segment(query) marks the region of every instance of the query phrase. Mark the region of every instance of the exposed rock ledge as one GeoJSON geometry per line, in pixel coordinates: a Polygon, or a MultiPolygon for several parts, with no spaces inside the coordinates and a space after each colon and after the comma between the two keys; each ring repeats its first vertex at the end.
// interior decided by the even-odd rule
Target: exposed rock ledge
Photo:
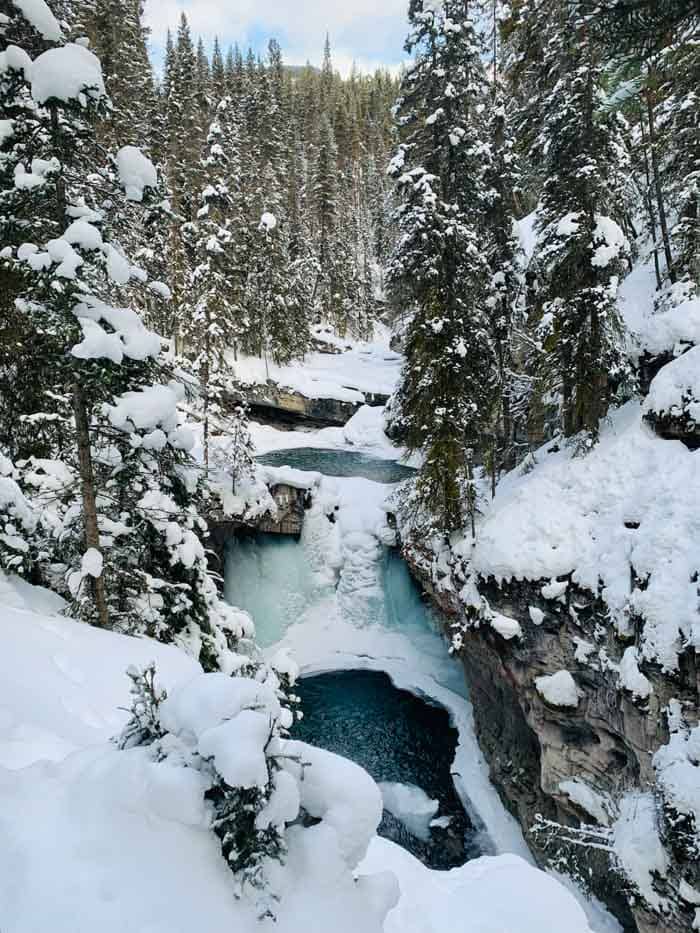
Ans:
{"type": "MultiPolygon", "coordinates": [[[[663,711],[673,697],[697,708],[700,683],[695,654],[687,653],[677,677],[644,668],[654,690],[644,704],[619,688],[610,673],[581,662],[580,641],[595,642],[596,652],[603,647],[612,662],[618,662],[626,646],[605,622],[605,604],[569,585],[559,600],[543,599],[540,583],[513,583],[499,587],[491,580],[482,582],[481,590],[493,609],[518,622],[522,633],[518,638],[503,637],[488,624],[466,630],[461,657],[469,683],[478,739],[490,766],[491,777],[508,809],[519,819],[537,861],[545,864],[545,841],[530,833],[538,814],[569,827],[597,821],[561,790],[562,782],[575,780],[591,787],[603,800],[615,801],[632,788],[651,789],[655,778],[651,761],[653,753],[668,741],[668,728],[663,711]],[[535,678],[559,671],[573,672],[581,697],[576,709],[557,708],[548,704],[535,687],[535,678]]],[[[687,933],[692,923],[692,910],[682,903],[675,917],[662,918],[648,911],[623,885],[619,875],[611,871],[608,853],[586,848],[583,861],[592,868],[591,888],[619,919],[625,930],[643,933],[687,933]]],[[[428,555],[404,546],[404,555],[414,577],[445,615],[448,623],[466,619],[457,594],[434,583],[428,555]]],[[[699,887],[700,867],[687,861],[679,866],[686,880],[699,887]]]]}
{"type": "Polygon", "coordinates": [[[358,397],[354,400],[345,400],[330,398],[309,398],[291,389],[282,387],[272,382],[265,385],[252,385],[247,387],[246,394],[247,400],[252,417],[264,423],[283,424],[303,424],[313,427],[344,426],[364,404],[373,407],[384,406],[389,397],[377,393],[361,392],[350,386],[345,387],[358,397]]]}
{"type": "Polygon", "coordinates": [[[268,486],[270,493],[277,507],[276,512],[268,512],[253,519],[240,518],[228,516],[221,512],[214,512],[208,518],[209,532],[208,546],[215,556],[217,564],[216,570],[220,572],[224,565],[225,550],[227,542],[237,535],[245,534],[266,533],[299,537],[302,532],[305,512],[311,505],[311,490],[281,483],[268,486]]]}

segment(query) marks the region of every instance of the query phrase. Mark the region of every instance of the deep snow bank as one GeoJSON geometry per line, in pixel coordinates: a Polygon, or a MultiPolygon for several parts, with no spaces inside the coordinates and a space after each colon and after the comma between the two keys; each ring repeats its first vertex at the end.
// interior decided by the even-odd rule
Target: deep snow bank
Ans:
{"type": "MultiPolygon", "coordinates": [[[[677,668],[679,654],[688,647],[700,648],[700,618],[698,614],[697,542],[700,537],[700,456],[679,442],[660,439],[642,419],[642,406],[632,401],[610,415],[609,421],[602,426],[600,441],[587,455],[576,457],[573,448],[551,442],[538,450],[527,464],[501,480],[495,499],[479,528],[471,566],[482,576],[505,580],[547,580],[568,575],[581,588],[602,596],[609,610],[610,618],[620,635],[629,635],[632,618],[641,619],[641,656],[671,671],[677,668]]],[[[456,550],[468,555],[472,545],[467,540],[456,550]]]]}

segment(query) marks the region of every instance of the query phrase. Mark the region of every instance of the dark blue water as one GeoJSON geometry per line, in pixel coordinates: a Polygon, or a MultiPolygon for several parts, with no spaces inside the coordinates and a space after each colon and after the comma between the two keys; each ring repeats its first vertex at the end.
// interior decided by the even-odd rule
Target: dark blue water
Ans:
{"type": "Polygon", "coordinates": [[[340,477],[361,477],[381,483],[398,483],[416,474],[415,470],[395,461],[376,458],[360,452],[343,450],[329,450],[309,448],[276,451],[257,457],[258,462],[273,467],[288,466],[302,470],[320,472],[327,476],[340,477]]]}
{"type": "Polygon", "coordinates": [[[385,673],[370,671],[346,671],[303,678],[295,688],[305,717],[293,727],[294,737],[351,759],[364,767],[377,782],[394,782],[418,786],[432,799],[440,801],[435,817],[451,817],[449,827],[429,829],[429,840],[419,839],[400,821],[385,810],[379,833],[407,849],[427,865],[436,869],[450,869],[482,854],[476,840],[476,833],[456,793],[451,773],[458,737],[457,731],[451,726],[447,712],[395,687],[385,673]]]}

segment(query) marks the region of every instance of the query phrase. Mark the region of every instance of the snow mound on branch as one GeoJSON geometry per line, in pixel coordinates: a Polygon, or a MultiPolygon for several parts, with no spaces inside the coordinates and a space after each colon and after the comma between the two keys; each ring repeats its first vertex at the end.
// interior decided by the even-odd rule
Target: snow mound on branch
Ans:
{"type": "Polygon", "coordinates": [[[174,448],[190,451],[195,443],[193,432],[188,428],[179,424],[178,404],[183,398],[183,387],[175,382],[166,385],[154,385],[119,396],[112,405],[105,405],[104,410],[112,425],[119,430],[129,433],[135,430],[142,433],[139,439],[134,438],[134,443],[146,449],[163,449],[168,443],[174,448]]]}
{"type": "Polygon", "coordinates": [[[594,230],[594,239],[595,249],[591,262],[593,266],[604,268],[612,261],[618,258],[621,252],[628,248],[628,241],[619,225],[611,218],[601,215],[596,215],[596,224],[594,230]]]}
{"type": "Polygon", "coordinates": [[[561,670],[553,674],[536,678],[535,683],[537,691],[550,705],[558,707],[577,707],[580,699],[580,693],[572,675],[567,671],[561,670]]]}
{"type": "Polygon", "coordinates": [[[37,57],[31,66],[31,90],[33,98],[41,105],[52,99],[56,99],[66,102],[77,100],[85,107],[89,98],[97,100],[106,95],[100,60],[90,51],[80,44],[70,43],[58,48],[50,49],[37,57]]]}
{"type": "Polygon", "coordinates": [[[27,21],[46,39],[50,41],[60,41],[63,35],[58,22],[44,0],[13,0],[14,5],[19,9],[27,21]]]}
{"type": "Polygon", "coordinates": [[[124,146],[118,152],[116,158],[120,182],[125,190],[126,196],[130,201],[142,202],[145,188],[156,188],[158,184],[157,170],[150,159],[138,148],[132,146],[124,146]]]}
{"type": "Polygon", "coordinates": [[[584,456],[577,456],[574,447],[549,443],[536,452],[529,471],[515,470],[500,482],[495,499],[478,528],[472,566],[481,576],[505,580],[553,580],[570,575],[573,583],[603,597],[608,607],[611,621],[622,634],[628,631],[630,614],[643,618],[640,660],[658,661],[667,670],[677,669],[679,653],[687,646],[700,647],[700,618],[697,611],[698,585],[694,580],[698,565],[697,542],[700,536],[700,455],[679,443],[658,438],[644,422],[642,404],[633,401],[613,412],[601,426],[600,441],[584,456]],[[630,591],[631,566],[643,584],[630,591]]]}
{"type": "Polygon", "coordinates": [[[72,355],[81,359],[108,359],[117,364],[122,363],[124,357],[139,361],[158,356],[161,351],[161,337],[146,328],[139,314],[129,308],[115,308],[91,296],[85,296],[83,301],[74,308],[73,312],[78,319],[83,333],[83,341],[72,348],[72,355]],[[109,332],[102,326],[103,322],[109,326],[109,332]]]}
{"type": "Polygon", "coordinates": [[[32,63],[31,59],[24,49],[17,46],[11,45],[0,53],[0,75],[9,69],[23,72],[26,80],[30,78],[32,67],[32,63]]]}
{"type": "Polygon", "coordinates": [[[439,801],[430,798],[421,788],[411,784],[405,784],[393,782],[385,782],[378,785],[382,795],[384,808],[400,821],[414,836],[424,841],[429,841],[431,823],[439,808],[439,801]]]}
{"type": "Polygon", "coordinates": [[[0,542],[12,551],[21,554],[28,552],[29,547],[23,534],[24,530],[31,532],[36,527],[37,517],[30,503],[24,495],[13,476],[14,469],[10,461],[0,454],[0,542]]]}
{"type": "Polygon", "coordinates": [[[102,576],[103,568],[103,558],[100,552],[96,548],[91,548],[83,555],[82,562],[82,572],[84,576],[90,576],[94,578],[98,578],[102,576]]]}

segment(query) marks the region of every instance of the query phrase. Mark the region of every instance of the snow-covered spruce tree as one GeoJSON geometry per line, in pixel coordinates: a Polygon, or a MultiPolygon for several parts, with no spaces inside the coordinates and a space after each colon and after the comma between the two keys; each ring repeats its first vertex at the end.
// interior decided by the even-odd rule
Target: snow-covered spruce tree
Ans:
{"type": "Polygon", "coordinates": [[[203,436],[205,469],[209,468],[210,419],[222,416],[220,398],[231,376],[223,354],[230,338],[229,324],[236,315],[233,268],[231,225],[232,202],[227,180],[229,169],[229,157],[226,150],[223,124],[230,101],[225,98],[219,105],[217,116],[210,126],[200,171],[204,183],[195,220],[184,227],[183,232],[187,245],[189,264],[186,289],[188,312],[186,339],[187,353],[198,381],[202,405],[204,432],[203,436]]]}
{"type": "Polygon", "coordinates": [[[535,319],[537,336],[544,350],[541,376],[546,389],[559,394],[563,432],[568,437],[585,430],[595,437],[614,390],[628,375],[621,337],[621,324],[617,307],[617,292],[621,274],[627,269],[629,246],[621,226],[624,216],[623,200],[624,174],[630,169],[617,115],[603,107],[600,54],[584,19],[573,5],[556,1],[547,53],[550,71],[557,74],[557,82],[541,103],[545,119],[532,156],[541,159],[545,178],[537,222],[539,233],[534,263],[539,277],[535,319]]]}
{"type": "Polygon", "coordinates": [[[299,814],[299,792],[289,764],[301,764],[284,753],[281,740],[286,737],[293,720],[285,678],[265,666],[251,665],[247,658],[238,658],[242,665],[233,677],[202,676],[193,680],[170,697],[159,687],[154,664],[141,671],[131,667],[127,673],[132,682],[131,719],[115,742],[122,751],[146,746],[153,761],[193,770],[211,811],[211,827],[220,840],[222,853],[234,877],[236,897],[254,895],[261,915],[273,918],[274,894],[269,890],[265,864],[284,860],[286,852],[285,827],[299,814]]]}
{"type": "Polygon", "coordinates": [[[694,290],[700,288],[700,51],[700,13],[676,32],[661,56],[662,67],[665,78],[667,139],[672,142],[667,151],[665,174],[672,201],[676,205],[677,221],[671,233],[674,251],[673,267],[677,280],[694,290]]]}
{"type": "Polygon", "coordinates": [[[310,199],[313,213],[313,228],[316,244],[319,273],[315,291],[315,298],[320,307],[320,316],[330,317],[329,310],[332,306],[334,291],[336,287],[334,270],[335,260],[338,187],[337,148],[330,119],[325,115],[321,122],[319,140],[313,174],[310,199]]]}
{"type": "Polygon", "coordinates": [[[465,3],[424,4],[421,0],[413,0],[409,12],[411,29],[406,48],[416,58],[404,77],[396,112],[405,139],[390,166],[390,173],[396,180],[402,200],[396,216],[400,236],[389,266],[389,284],[395,304],[412,306],[415,311],[407,333],[406,362],[397,398],[407,445],[425,455],[417,484],[418,504],[434,516],[438,527],[448,531],[464,525],[463,501],[473,515],[474,507],[470,452],[479,447],[483,431],[490,423],[493,402],[495,365],[487,304],[489,276],[480,237],[484,198],[481,163],[486,148],[480,103],[485,81],[476,31],[465,3]]]}
{"type": "Polygon", "coordinates": [[[310,345],[310,331],[307,313],[311,298],[307,270],[309,264],[302,259],[290,260],[286,233],[281,227],[275,214],[266,210],[258,221],[254,249],[246,287],[247,318],[255,324],[250,338],[256,341],[254,352],[266,361],[285,362],[304,355],[310,345]]]}
{"type": "Polygon", "coordinates": [[[20,473],[9,459],[0,452],[0,567],[7,572],[32,579],[32,574],[37,558],[36,548],[38,515],[32,504],[24,495],[19,485],[20,473]]]}
{"type": "Polygon", "coordinates": [[[86,24],[91,46],[101,61],[107,94],[111,102],[110,117],[100,122],[98,133],[105,146],[117,148],[129,144],[149,148],[155,105],[155,91],[153,74],[148,55],[147,43],[148,33],[142,22],[144,0],[100,0],[100,3],[86,3],[86,24]]]}
{"type": "Polygon", "coordinates": [[[499,467],[512,468],[516,461],[515,438],[515,407],[521,396],[520,381],[516,375],[515,330],[524,324],[524,260],[516,226],[516,204],[521,180],[504,94],[495,68],[492,96],[487,109],[490,156],[486,161],[484,174],[485,206],[484,222],[487,235],[487,252],[490,271],[490,294],[487,299],[489,310],[490,329],[496,362],[496,409],[493,450],[491,454],[494,481],[499,467]]]}
{"type": "MultiPolygon", "coordinates": [[[[195,506],[198,481],[188,457],[191,437],[179,426],[176,405],[182,391],[162,368],[160,337],[146,330],[136,312],[108,301],[115,288],[143,276],[107,238],[112,216],[123,203],[122,185],[132,197],[143,197],[153,169],[143,175],[144,157],[109,160],[95,146],[93,121],[106,103],[100,62],[86,47],[51,39],[32,61],[21,46],[7,47],[0,68],[0,94],[13,115],[11,135],[3,142],[0,208],[3,271],[14,282],[14,307],[25,331],[38,339],[17,348],[23,366],[41,377],[50,412],[39,406],[36,392],[25,399],[24,418],[43,423],[49,460],[27,466],[27,483],[44,473],[43,491],[53,496],[51,539],[54,548],[43,556],[53,569],[61,561],[77,613],[97,624],[153,634],[167,641],[177,641],[198,656],[209,669],[228,666],[227,631],[237,627],[230,612],[219,603],[201,540],[204,528],[195,506]]],[[[12,8],[10,22],[13,27],[22,14],[12,8]]]]}

